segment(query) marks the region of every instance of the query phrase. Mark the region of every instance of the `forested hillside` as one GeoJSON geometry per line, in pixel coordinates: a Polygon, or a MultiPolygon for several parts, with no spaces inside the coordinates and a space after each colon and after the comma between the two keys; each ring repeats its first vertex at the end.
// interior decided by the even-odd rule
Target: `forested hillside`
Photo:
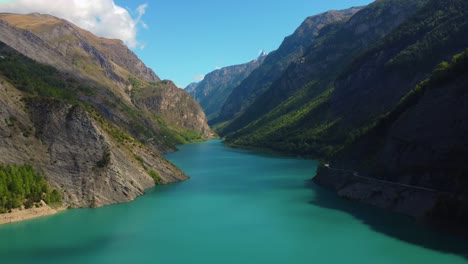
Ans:
{"type": "MultiPolygon", "coordinates": [[[[425,1],[376,1],[356,14],[345,24],[332,26],[322,31],[315,45],[311,46],[304,59],[291,66],[263,97],[259,98],[245,114],[231,123],[223,132],[235,131],[225,135],[228,143],[235,145],[264,147],[287,152],[318,156],[328,155],[339,149],[350,135],[356,133],[380,115],[388,111],[414,86],[428,76],[437,64],[444,58],[449,58],[466,47],[466,36],[462,33],[466,26],[466,13],[442,1],[432,1],[425,5],[425,1]],[[439,41],[429,41],[430,45],[426,45],[427,55],[419,54],[427,60],[415,61],[416,67],[410,61],[407,67],[412,71],[403,67],[395,69],[392,65],[402,58],[403,54],[421,44],[421,40],[436,38],[442,31],[446,35],[439,41]],[[264,111],[265,106],[279,101],[273,98],[283,98],[283,102],[254,121],[239,129],[237,125],[264,111]],[[298,74],[308,77],[303,82],[304,86],[296,86],[298,74]],[[441,41],[451,44],[439,49],[441,41]],[[399,15],[396,20],[395,14],[399,15]]],[[[463,1],[453,1],[453,5],[464,5],[463,1]]]]}
{"type": "Polygon", "coordinates": [[[322,165],[313,181],[338,191],[339,195],[388,208],[419,217],[425,217],[464,225],[468,219],[468,200],[466,196],[468,168],[466,161],[468,157],[467,125],[468,113],[466,106],[468,91],[468,49],[453,56],[449,62],[445,61],[441,62],[428,79],[424,80],[407,93],[393,109],[380,117],[373,123],[348,140],[344,148],[326,160],[332,170],[322,165]],[[383,184],[377,180],[409,186],[403,189],[400,185],[383,184]],[[354,173],[343,173],[343,171],[354,171],[354,173]],[[333,169],[338,167],[341,171],[333,169]]]}
{"type": "Polygon", "coordinates": [[[302,57],[307,50],[315,41],[321,30],[329,25],[345,21],[361,9],[360,7],[355,7],[344,10],[334,11],[334,10],[326,12],[306,18],[302,24],[298,27],[292,35],[286,37],[278,49],[269,53],[262,65],[255,70],[236,87],[233,90],[220,110],[219,116],[211,122],[214,124],[223,123],[221,128],[217,130],[225,135],[222,128],[229,124],[231,120],[241,114],[261,95],[268,90],[272,83],[282,75],[284,70],[288,68],[290,64],[302,57]]]}

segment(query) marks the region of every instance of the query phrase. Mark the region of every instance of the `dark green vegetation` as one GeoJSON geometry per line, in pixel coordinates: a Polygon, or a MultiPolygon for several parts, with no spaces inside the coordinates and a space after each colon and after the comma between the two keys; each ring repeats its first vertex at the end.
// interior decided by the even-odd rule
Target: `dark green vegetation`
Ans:
{"type": "MultiPolygon", "coordinates": [[[[293,34],[285,38],[278,50],[271,52],[265,59],[264,63],[255,70],[236,87],[233,90],[222,107],[218,118],[214,119],[211,123],[216,124],[228,121],[241,114],[250,106],[254,103],[256,99],[268,89],[283,73],[293,62],[301,58],[309,47],[315,42],[321,29],[330,24],[338,23],[341,21],[345,21],[361,9],[359,8],[350,8],[350,9],[338,11],[331,11],[306,18],[305,20],[293,34]]],[[[251,121],[265,113],[253,112],[248,115],[253,115],[251,121]]],[[[233,129],[222,129],[225,134],[233,129]]],[[[261,107],[256,109],[260,111],[264,111],[261,107]]],[[[267,103],[262,107],[268,107],[267,103]]],[[[222,124],[222,127],[228,124],[222,124]]]]}
{"type": "Polygon", "coordinates": [[[133,157],[137,160],[141,167],[145,168],[144,169],[153,180],[156,185],[158,185],[162,183],[162,180],[158,172],[154,170],[150,169],[149,170],[146,164],[145,165],[145,160],[140,156],[136,155],[133,157]]]}
{"type": "Polygon", "coordinates": [[[159,175],[156,171],[153,170],[149,170],[148,173],[151,177],[154,180],[155,184],[159,184],[161,183],[161,179],[159,175]]]}
{"type": "Polygon", "coordinates": [[[331,155],[343,147],[345,142],[373,124],[379,116],[391,110],[408,91],[427,77],[440,61],[464,49],[468,45],[467,32],[466,1],[399,1],[387,0],[375,2],[357,13],[347,23],[332,23],[321,30],[314,43],[305,54],[303,58],[293,64],[240,116],[221,127],[218,132],[225,137],[227,142],[232,145],[267,148],[285,152],[322,157],[331,155]]]}
{"type": "Polygon", "coordinates": [[[78,103],[77,99],[79,95],[85,95],[92,96],[95,92],[89,87],[79,82],[74,78],[66,74],[63,74],[53,67],[35,62],[10,48],[2,42],[0,42],[0,54],[2,54],[2,59],[0,59],[0,72],[12,82],[17,88],[34,96],[38,96],[59,99],[72,103],[78,103]]]}
{"type": "MultiPolygon", "coordinates": [[[[396,182],[409,181],[412,185],[437,190],[437,195],[434,199],[434,203],[426,215],[439,221],[448,221],[463,226],[468,219],[468,202],[466,198],[466,191],[468,187],[468,166],[466,162],[468,155],[468,141],[466,137],[468,112],[465,103],[468,98],[468,49],[464,52],[454,55],[450,62],[443,62],[438,65],[429,78],[423,81],[403,97],[393,110],[379,117],[376,121],[347,142],[346,146],[330,158],[333,166],[359,171],[360,175],[396,182]]],[[[319,171],[319,182],[326,176],[328,171],[322,167],[319,171]]],[[[337,189],[346,188],[347,184],[343,186],[333,186],[337,189]]]]}
{"type": "MultiPolygon", "coordinates": [[[[463,52],[453,56],[450,62],[442,61],[432,73],[430,77],[417,85],[404,96],[393,110],[377,118],[376,121],[363,129],[359,130],[359,133],[352,133],[347,143],[350,145],[372,133],[384,133],[390,129],[391,125],[397,121],[402,115],[410,109],[418,104],[425,94],[434,89],[439,89],[462,77],[466,74],[468,74],[468,49],[463,52]]],[[[464,93],[463,89],[467,88],[459,85],[461,84],[454,84],[459,93],[464,93]]],[[[454,88],[454,86],[446,89],[446,92],[454,88]]]]}
{"type": "Polygon", "coordinates": [[[52,190],[47,183],[43,175],[34,170],[31,165],[8,165],[0,164],[0,213],[5,213],[12,209],[21,207],[30,208],[34,206],[40,206],[40,201],[43,200],[48,204],[61,204],[61,194],[55,189],[52,190]]]}
{"type": "MultiPolygon", "coordinates": [[[[362,141],[368,141],[377,140],[380,142],[366,143],[366,145],[371,145],[375,148],[368,148],[369,152],[363,152],[360,154],[361,166],[356,166],[357,169],[362,170],[378,169],[375,162],[372,162],[385,143],[386,137],[391,131],[396,122],[414,109],[419,107],[425,97],[431,96],[435,93],[443,92],[449,97],[457,96],[459,101],[466,94],[468,86],[464,82],[468,73],[468,49],[463,52],[453,56],[450,62],[443,61],[437,66],[428,79],[422,81],[406,94],[392,110],[380,116],[367,126],[353,131],[349,135],[344,147],[331,158],[335,158],[349,152],[358,145],[362,145],[362,141]]],[[[461,163],[455,163],[457,168],[463,171],[466,166],[462,163],[465,153],[463,140],[457,139],[461,145],[453,154],[449,156],[444,157],[449,160],[460,160],[461,163]]],[[[464,109],[459,109],[458,113],[444,112],[438,114],[446,116],[445,119],[449,120],[459,114],[464,115],[464,109]]],[[[421,117],[421,121],[415,120],[414,126],[420,126],[425,120],[421,117]]],[[[424,170],[431,171],[431,166],[427,163],[424,170]]],[[[440,108],[444,104],[451,103],[441,101],[437,107],[440,108]]],[[[436,134],[439,130],[431,130],[426,132],[436,134]]],[[[419,144],[415,142],[405,142],[408,144],[419,144]]],[[[448,127],[447,130],[451,130],[454,128],[448,127]]],[[[445,138],[439,138],[441,142],[445,138]]],[[[423,138],[423,134],[418,135],[423,138]]]]}
{"type": "Polygon", "coordinates": [[[273,147],[277,150],[303,154],[321,155],[328,154],[337,142],[341,140],[336,132],[341,116],[334,117],[331,111],[331,100],[335,87],[335,81],[343,69],[370,46],[383,38],[414,13],[426,1],[378,1],[356,13],[347,23],[330,23],[322,29],[312,45],[305,53],[304,57],[297,61],[288,68],[278,80],[274,82],[264,94],[259,96],[253,104],[247,109],[245,113],[234,120],[220,132],[226,134],[228,142],[237,145],[256,145],[260,147],[273,147]],[[396,12],[400,17],[394,18],[396,12]]]}

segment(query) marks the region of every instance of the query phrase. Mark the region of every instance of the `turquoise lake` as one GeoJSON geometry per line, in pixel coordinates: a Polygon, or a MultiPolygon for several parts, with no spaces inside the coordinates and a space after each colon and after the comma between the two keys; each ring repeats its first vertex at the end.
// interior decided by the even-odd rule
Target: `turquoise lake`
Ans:
{"type": "Polygon", "coordinates": [[[74,209],[51,216],[18,223],[0,226],[0,263],[190,263],[245,263],[425,263],[468,263],[468,242],[429,230],[405,217],[337,198],[334,194],[309,182],[317,166],[317,161],[259,154],[254,152],[227,148],[218,139],[204,143],[181,146],[180,151],[165,156],[192,178],[187,181],[155,188],[133,202],[94,209],[74,209]]]}

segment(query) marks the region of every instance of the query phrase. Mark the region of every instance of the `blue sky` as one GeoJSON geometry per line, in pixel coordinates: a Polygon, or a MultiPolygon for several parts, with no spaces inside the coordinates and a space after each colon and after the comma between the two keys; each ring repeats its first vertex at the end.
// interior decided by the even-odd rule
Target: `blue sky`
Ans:
{"type": "Polygon", "coordinates": [[[150,67],[163,79],[172,79],[180,88],[185,86],[219,67],[223,67],[242,63],[255,59],[261,49],[269,52],[278,48],[284,38],[293,33],[306,17],[332,9],[343,9],[353,6],[366,5],[374,1],[366,0],[328,0],[324,1],[304,0],[273,1],[247,0],[201,0],[197,1],[179,0],[137,1],[133,0],[115,0],[116,4],[130,10],[131,16],[137,16],[135,9],[142,4],[148,4],[145,13],[142,17],[142,21],[148,26],[145,30],[141,24],[138,29],[137,40],[144,45],[143,49],[137,47],[132,50],[150,67]]]}

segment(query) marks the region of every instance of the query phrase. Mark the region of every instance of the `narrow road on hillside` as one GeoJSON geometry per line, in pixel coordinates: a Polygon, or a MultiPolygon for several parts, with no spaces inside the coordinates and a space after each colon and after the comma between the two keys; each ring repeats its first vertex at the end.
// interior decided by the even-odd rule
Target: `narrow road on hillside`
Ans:
{"type": "Polygon", "coordinates": [[[330,170],[339,171],[343,172],[348,173],[353,177],[360,178],[377,182],[394,185],[410,188],[418,189],[423,190],[441,193],[449,193],[447,192],[438,190],[419,186],[411,185],[400,183],[383,180],[368,177],[362,176],[356,171],[349,170],[331,167],[330,164],[325,164],[324,166],[330,170]]]}

